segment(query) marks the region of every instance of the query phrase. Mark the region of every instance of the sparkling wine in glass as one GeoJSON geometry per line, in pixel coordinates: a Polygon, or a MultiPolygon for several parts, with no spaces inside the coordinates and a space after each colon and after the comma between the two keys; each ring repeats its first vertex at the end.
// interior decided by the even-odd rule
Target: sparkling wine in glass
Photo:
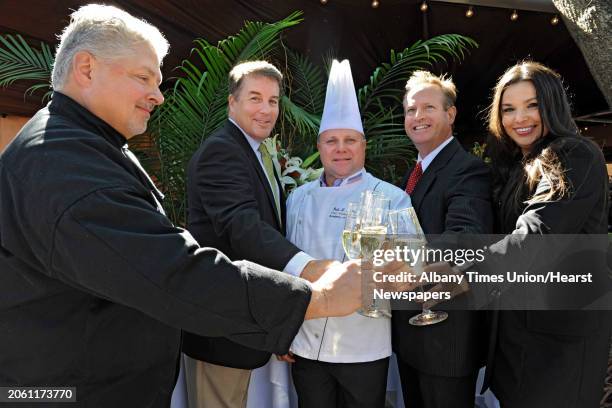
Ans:
{"type": "Polygon", "coordinates": [[[345,225],[342,234],[342,245],[348,259],[358,259],[361,257],[360,234],[359,232],[360,228],[360,203],[353,202],[349,202],[347,207],[346,214],[345,225]]]}
{"type": "MultiPolygon", "coordinates": [[[[424,261],[422,256],[415,256],[418,254],[422,254],[427,243],[425,236],[413,207],[403,209],[390,213],[390,224],[393,236],[393,243],[394,247],[407,247],[411,256],[408,260],[417,274],[422,274],[424,261]]],[[[441,311],[433,311],[423,307],[422,312],[412,317],[409,321],[410,325],[421,326],[425,326],[441,322],[447,319],[448,313],[441,311]]],[[[420,285],[420,291],[424,290],[423,285],[420,285]]]]}
{"type": "Polygon", "coordinates": [[[366,191],[362,195],[360,226],[359,232],[360,236],[361,258],[367,262],[362,263],[362,307],[358,312],[364,316],[377,318],[382,317],[390,317],[388,302],[383,301],[374,297],[373,286],[373,272],[370,267],[366,266],[373,258],[376,250],[383,249],[387,240],[387,235],[388,217],[390,205],[390,200],[386,198],[380,193],[374,193],[370,191],[366,191]]]}

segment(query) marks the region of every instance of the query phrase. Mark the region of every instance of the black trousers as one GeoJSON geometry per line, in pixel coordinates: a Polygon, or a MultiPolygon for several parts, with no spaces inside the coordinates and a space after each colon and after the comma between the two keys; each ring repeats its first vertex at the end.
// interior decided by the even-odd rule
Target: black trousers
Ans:
{"type": "Polygon", "coordinates": [[[475,402],[476,382],[478,373],[464,377],[445,377],[430,375],[419,371],[398,359],[398,365],[402,387],[404,403],[407,408],[474,408],[475,402]]]}
{"type": "Polygon", "coordinates": [[[298,398],[299,408],[384,408],[385,404],[387,377],[389,357],[371,362],[359,363],[330,363],[306,359],[295,355],[296,362],[292,364],[292,375],[298,398]]]}

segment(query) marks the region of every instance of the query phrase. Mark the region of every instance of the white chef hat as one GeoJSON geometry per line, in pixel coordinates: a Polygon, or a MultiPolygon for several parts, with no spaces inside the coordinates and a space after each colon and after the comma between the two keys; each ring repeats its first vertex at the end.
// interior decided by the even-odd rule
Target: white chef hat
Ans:
{"type": "Polygon", "coordinates": [[[344,59],[341,63],[334,59],[330,72],[327,86],[325,102],[319,131],[319,135],[329,129],[352,129],[364,134],[356,93],[350,67],[349,61],[344,59]]]}

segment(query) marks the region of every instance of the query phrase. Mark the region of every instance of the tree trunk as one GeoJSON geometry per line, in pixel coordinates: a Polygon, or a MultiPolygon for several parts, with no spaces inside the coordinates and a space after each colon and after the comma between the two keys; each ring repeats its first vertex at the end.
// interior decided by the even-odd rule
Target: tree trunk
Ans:
{"type": "Polygon", "coordinates": [[[568,30],[580,49],[594,78],[611,109],[612,107],[612,1],[608,0],[551,0],[560,13],[568,30]]]}

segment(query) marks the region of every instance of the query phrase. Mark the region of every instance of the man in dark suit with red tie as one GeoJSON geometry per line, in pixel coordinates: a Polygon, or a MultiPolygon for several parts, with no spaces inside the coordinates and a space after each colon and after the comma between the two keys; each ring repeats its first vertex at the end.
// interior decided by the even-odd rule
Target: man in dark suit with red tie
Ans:
{"type": "MultiPolygon", "coordinates": [[[[425,233],[445,236],[461,234],[482,234],[491,233],[493,220],[491,207],[489,171],[481,160],[466,152],[452,134],[452,127],[457,111],[455,106],[456,88],[451,80],[423,71],[416,71],[407,82],[404,101],[405,115],[405,130],[418,151],[418,162],[407,174],[403,184],[412,201],[422,227],[425,233]]],[[[406,311],[394,311],[392,320],[393,348],[397,355],[405,406],[413,408],[474,408],[476,377],[486,354],[486,337],[481,329],[484,323],[482,316],[475,312],[458,310],[450,312],[448,318],[440,323],[417,327],[409,324],[409,319],[418,312],[406,311]]]]}

